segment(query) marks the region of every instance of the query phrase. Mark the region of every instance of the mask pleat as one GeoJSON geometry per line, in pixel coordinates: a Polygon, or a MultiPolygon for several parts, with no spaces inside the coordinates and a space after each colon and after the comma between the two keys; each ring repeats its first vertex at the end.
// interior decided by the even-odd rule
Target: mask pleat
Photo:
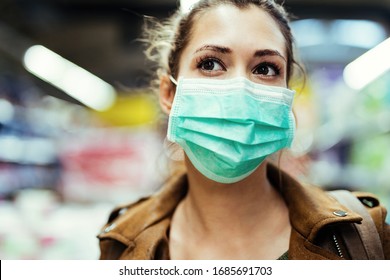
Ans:
{"type": "Polygon", "coordinates": [[[167,139],[182,146],[188,157],[193,164],[204,176],[221,183],[233,183],[250,175],[268,156],[283,148],[290,146],[294,135],[295,125],[291,107],[293,99],[294,92],[284,88],[266,86],[254,83],[244,78],[238,78],[229,80],[201,79],[179,79],[175,97],[169,118],[167,139]]]}

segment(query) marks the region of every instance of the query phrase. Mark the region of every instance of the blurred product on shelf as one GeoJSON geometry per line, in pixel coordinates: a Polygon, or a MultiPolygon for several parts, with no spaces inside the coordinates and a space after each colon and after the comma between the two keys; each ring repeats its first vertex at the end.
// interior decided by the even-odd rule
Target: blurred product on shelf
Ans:
{"type": "Polygon", "coordinates": [[[112,128],[108,129],[91,129],[77,135],[68,136],[61,140],[62,144],[59,150],[59,156],[63,166],[61,193],[65,200],[86,202],[101,201],[122,203],[134,200],[143,195],[148,194],[157,187],[160,181],[164,177],[165,167],[158,165],[159,161],[163,166],[164,160],[161,150],[161,140],[156,132],[149,129],[132,129],[112,128]]]}
{"type": "Polygon", "coordinates": [[[64,203],[59,200],[58,196],[54,191],[39,189],[32,189],[18,192],[13,201],[0,201],[0,223],[7,226],[0,227],[0,259],[16,260],[19,259],[33,260],[37,259],[41,260],[58,259],[71,260],[96,259],[98,255],[98,247],[93,237],[96,233],[97,229],[101,226],[101,221],[100,217],[106,213],[113,205],[105,203],[86,204],[64,203]]]}
{"type": "Polygon", "coordinates": [[[0,259],[98,259],[98,245],[95,237],[103,223],[106,215],[112,207],[118,203],[131,201],[149,193],[159,185],[158,179],[164,177],[165,161],[159,132],[155,125],[156,113],[152,99],[145,93],[139,97],[135,94],[126,100],[130,113],[123,108],[98,114],[83,107],[44,94],[28,78],[16,73],[0,74],[0,223],[4,225],[0,229],[0,259]]]}

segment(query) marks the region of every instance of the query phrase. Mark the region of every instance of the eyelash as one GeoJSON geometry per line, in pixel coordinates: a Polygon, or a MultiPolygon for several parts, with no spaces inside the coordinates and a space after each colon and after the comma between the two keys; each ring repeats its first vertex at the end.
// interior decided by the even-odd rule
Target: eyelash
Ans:
{"type": "Polygon", "coordinates": [[[205,71],[209,71],[207,70],[202,69],[202,64],[208,61],[215,62],[221,65],[222,68],[226,69],[226,68],[223,62],[219,59],[213,56],[205,55],[206,56],[199,57],[196,61],[196,67],[199,69],[205,71]]]}
{"type": "Polygon", "coordinates": [[[252,70],[254,71],[260,67],[264,66],[272,68],[275,73],[275,77],[276,76],[280,75],[281,71],[281,69],[277,64],[270,62],[263,62],[259,64],[252,70]]]}
{"type": "MultiPolygon", "coordinates": [[[[207,55],[200,57],[196,60],[196,67],[201,70],[203,71],[210,72],[214,70],[208,70],[202,69],[202,64],[209,61],[211,62],[215,62],[217,63],[225,70],[226,68],[223,62],[219,59],[213,56],[207,55]]],[[[254,67],[252,71],[253,72],[260,67],[262,67],[263,66],[272,68],[275,73],[275,76],[279,76],[281,72],[281,68],[276,64],[272,62],[262,62],[254,67]]]]}

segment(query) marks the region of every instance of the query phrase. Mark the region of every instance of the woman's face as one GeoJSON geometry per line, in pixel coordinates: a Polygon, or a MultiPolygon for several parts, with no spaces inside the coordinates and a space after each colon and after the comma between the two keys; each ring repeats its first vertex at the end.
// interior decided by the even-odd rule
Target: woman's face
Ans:
{"type": "Polygon", "coordinates": [[[287,61],[284,38],[277,24],[269,14],[258,7],[252,6],[243,10],[230,5],[221,5],[202,14],[196,19],[190,41],[183,51],[179,61],[179,70],[178,77],[193,78],[204,78],[227,79],[242,76],[254,82],[269,85],[286,87],[287,61]]]}

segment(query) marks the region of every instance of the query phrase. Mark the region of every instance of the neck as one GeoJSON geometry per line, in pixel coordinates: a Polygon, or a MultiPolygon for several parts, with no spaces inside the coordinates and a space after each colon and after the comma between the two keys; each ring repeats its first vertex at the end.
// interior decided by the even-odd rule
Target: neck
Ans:
{"type": "Polygon", "coordinates": [[[242,181],[232,184],[222,184],[211,181],[200,174],[187,159],[188,178],[189,188],[186,196],[179,205],[174,214],[172,221],[170,235],[170,250],[172,258],[185,259],[275,259],[284,253],[288,247],[290,232],[290,226],[287,208],[280,194],[269,182],[266,173],[266,164],[261,165],[255,172],[242,181]]]}
{"type": "Polygon", "coordinates": [[[260,221],[264,224],[269,223],[275,224],[275,220],[286,208],[283,200],[278,192],[269,182],[266,173],[266,164],[262,164],[255,172],[245,179],[236,183],[230,184],[223,184],[212,181],[199,174],[191,164],[187,162],[188,169],[189,189],[188,193],[183,202],[183,209],[190,221],[197,225],[195,228],[204,233],[212,234],[215,232],[220,236],[222,227],[229,225],[228,235],[232,235],[233,231],[236,236],[241,234],[246,235],[250,232],[257,229],[260,221]]]}

